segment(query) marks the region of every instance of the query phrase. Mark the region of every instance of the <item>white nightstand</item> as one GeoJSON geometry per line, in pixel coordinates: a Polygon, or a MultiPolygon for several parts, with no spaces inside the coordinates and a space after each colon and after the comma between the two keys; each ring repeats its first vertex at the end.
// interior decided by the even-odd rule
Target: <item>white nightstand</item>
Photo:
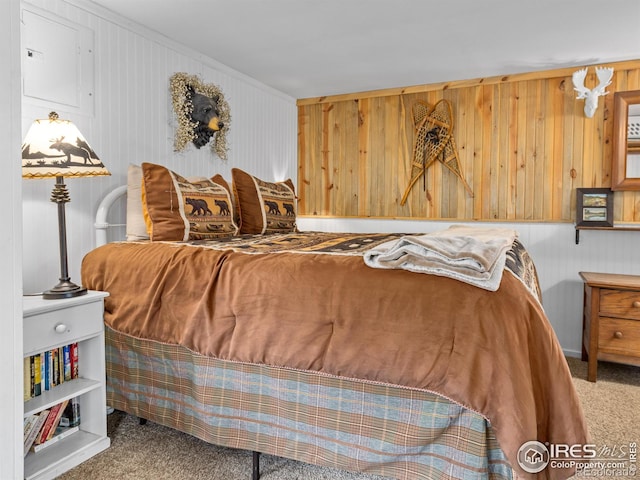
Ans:
{"type": "Polygon", "coordinates": [[[24,358],[74,342],[78,342],[78,378],[58,385],[29,400],[24,402],[24,416],[36,413],[71,398],[79,397],[81,422],[79,431],[36,453],[31,452],[25,457],[24,474],[25,479],[52,479],[109,447],[110,443],[106,428],[105,354],[103,314],[106,292],[90,291],[85,295],[69,299],[47,300],[35,296],[23,298],[24,358]]]}

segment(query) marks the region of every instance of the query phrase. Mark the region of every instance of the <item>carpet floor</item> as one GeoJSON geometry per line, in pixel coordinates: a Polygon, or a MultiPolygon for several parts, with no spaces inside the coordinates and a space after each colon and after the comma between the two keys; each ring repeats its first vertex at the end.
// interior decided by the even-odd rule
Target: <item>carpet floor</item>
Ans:
{"type": "MultiPolygon", "coordinates": [[[[60,480],[163,480],[250,480],[252,471],[252,453],[210,445],[193,437],[150,422],[145,425],[139,425],[136,418],[121,412],[116,412],[108,416],[108,433],[112,442],[110,448],[61,476],[60,480]]],[[[597,383],[586,381],[587,368],[586,363],[574,358],[567,358],[575,385],[581,400],[593,442],[599,451],[609,450],[609,455],[628,454],[629,444],[634,441],[640,446],[640,368],[636,367],[600,362],[597,383]]],[[[310,465],[268,455],[262,455],[260,462],[261,480],[382,480],[377,476],[346,472],[335,469],[310,465]]],[[[637,478],[612,475],[597,477],[608,479],[637,478]]]]}

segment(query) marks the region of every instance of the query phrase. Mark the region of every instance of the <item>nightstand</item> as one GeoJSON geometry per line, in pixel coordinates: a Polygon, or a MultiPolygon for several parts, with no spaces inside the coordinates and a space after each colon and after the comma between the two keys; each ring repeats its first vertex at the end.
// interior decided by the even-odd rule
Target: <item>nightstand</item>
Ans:
{"type": "Polygon", "coordinates": [[[580,272],[580,275],[584,281],[582,360],[588,360],[588,381],[596,382],[598,360],[634,365],[640,366],[640,276],[632,275],[580,272]]]}
{"type": "Polygon", "coordinates": [[[91,457],[109,447],[110,443],[106,427],[105,353],[103,317],[105,292],[90,291],[85,295],[69,299],[45,300],[40,297],[23,297],[24,358],[77,342],[78,348],[78,378],[61,383],[24,402],[24,416],[45,410],[67,399],[78,398],[80,406],[80,430],[36,453],[29,452],[24,461],[24,479],[51,479],[76,466],[91,457]]]}

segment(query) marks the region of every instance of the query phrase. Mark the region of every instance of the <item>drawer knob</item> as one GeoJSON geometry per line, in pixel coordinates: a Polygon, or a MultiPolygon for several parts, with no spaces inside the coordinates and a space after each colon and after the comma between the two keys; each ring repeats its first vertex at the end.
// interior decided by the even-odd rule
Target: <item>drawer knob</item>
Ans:
{"type": "Polygon", "coordinates": [[[623,335],[621,331],[617,331],[614,333],[614,337],[620,339],[624,336],[623,335]]]}
{"type": "Polygon", "coordinates": [[[61,334],[67,332],[67,327],[65,324],[61,323],[57,324],[56,324],[54,328],[55,332],[61,334]]]}
{"type": "Polygon", "coordinates": [[[637,301],[637,300],[633,302],[632,305],[635,308],[640,308],[640,301],[637,301]]]}

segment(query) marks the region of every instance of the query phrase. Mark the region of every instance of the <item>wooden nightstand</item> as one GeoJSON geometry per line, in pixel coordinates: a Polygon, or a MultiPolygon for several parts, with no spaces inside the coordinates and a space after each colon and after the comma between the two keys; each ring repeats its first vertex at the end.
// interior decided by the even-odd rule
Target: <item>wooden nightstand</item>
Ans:
{"type": "Polygon", "coordinates": [[[584,282],[582,360],[588,360],[588,380],[595,383],[597,375],[597,361],[601,360],[640,366],[640,276],[631,275],[579,272],[584,282]]]}
{"type": "Polygon", "coordinates": [[[90,291],[85,295],[69,299],[45,300],[40,297],[23,297],[24,358],[77,342],[78,348],[78,378],[61,383],[24,402],[24,416],[45,410],[67,399],[78,398],[80,406],[80,430],[36,453],[30,452],[25,458],[24,479],[51,479],[74,467],[110,446],[110,441],[106,429],[105,354],[103,317],[105,292],[90,291]]]}

